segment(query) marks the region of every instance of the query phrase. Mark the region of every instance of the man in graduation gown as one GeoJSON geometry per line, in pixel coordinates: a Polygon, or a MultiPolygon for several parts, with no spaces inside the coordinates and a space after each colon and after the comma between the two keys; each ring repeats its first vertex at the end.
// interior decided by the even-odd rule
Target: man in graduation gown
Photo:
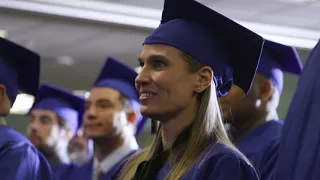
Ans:
{"type": "Polygon", "coordinates": [[[6,125],[6,117],[10,114],[10,109],[15,101],[19,89],[28,94],[36,95],[39,83],[40,57],[35,53],[9,41],[2,38],[0,38],[0,179],[7,180],[48,180],[53,179],[50,167],[44,157],[37,150],[28,139],[10,127],[6,125]]]}
{"type": "Polygon", "coordinates": [[[305,65],[299,80],[298,86],[290,106],[285,122],[280,140],[280,144],[278,162],[275,168],[275,175],[273,179],[280,180],[318,180],[320,177],[320,123],[319,119],[320,103],[320,41],[318,43],[311,53],[305,65]]]}
{"type": "Polygon", "coordinates": [[[287,46],[266,40],[255,79],[252,85],[249,93],[247,97],[238,96],[239,87],[233,86],[230,92],[227,96],[220,98],[220,104],[222,105],[225,117],[229,118],[227,126],[230,137],[236,145],[239,150],[248,158],[257,170],[263,180],[269,179],[275,166],[277,160],[279,144],[283,122],[279,118],[276,110],[278,105],[283,88],[283,73],[287,72],[299,75],[302,70],[302,64],[295,48],[287,46]],[[231,107],[231,111],[227,108],[231,107]]]}
{"type": "Polygon", "coordinates": [[[94,141],[94,157],[89,163],[74,171],[73,172],[69,179],[86,180],[104,180],[113,179],[118,175],[120,168],[125,162],[127,158],[135,153],[140,149],[136,141],[135,136],[140,134],[146,121],[146,119],[140,113],[139,95],[135,88],[135,79],[137,75],[134,69],[133,69],[113,58],[109,57],[106,62],[91,90],[85,106],[85,110],[83,126],[85,134],[94,141]]]}
{"type": "Polygon", "coordinates": [[[52,170],[57,179],[60,179],[61,174],[66,173],[75,167],[69,163],[67,151],[67,144],[76,132],[81,123],[84,109],[84,98],[73,95],[71,92],[51,84],[42,84],[35,99],[35,101],[28,115],[29,123],[28,121],[27,133],[28,137],[31,141],[45,156],[52,168],[52,170]]]}

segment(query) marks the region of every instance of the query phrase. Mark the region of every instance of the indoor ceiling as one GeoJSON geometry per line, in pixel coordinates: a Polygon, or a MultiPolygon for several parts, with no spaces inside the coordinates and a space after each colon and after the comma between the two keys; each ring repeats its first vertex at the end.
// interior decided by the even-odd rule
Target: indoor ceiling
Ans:
{"type": "MultiPolygon", "coordinates": [[[[90,89],[92,83],[99,72],[107,56],[113,56],[123,61],[132,67],[138,66],[137,58],[141,50],[141,45],[144,39],[151,31],[146,29],[112,25],[108,24],[86,21],[82,21],[75,19],[70,19],[54,16],[50,16],[33,13],[29,13],[18,11],[0,8],[0,29],[7,30],[7,38],[22,45],[34,50],[42,56],[41,77],[42,82],[49,82],[74,90],[83,90],[90,89]]],[[[298,77],[286,74],[285,79],[286,84],[282,98],[282,105],[279,107],[281,112],[285,112],[295,89],[298,77]]],[[[306,59],[310,51],[306,50],[299,50],[302,60],[306,59]]],[[[247,4],[242,1],[242,3],[233,3],[238,7],[238,11],[244,11],[245,5],[240,8],[241,4],[247,4]]],[[[213,1],[221,6],[217,7],[223,8],[223,3],[230,1],[213,1]]],[[[271,5],[268,6],[261,2],[261,6],[270,7],[271,10],[271,5]]],[[[143,1],[135,0],[135,4],[139,2],[143,5],[143,1]]],[[[144,2],[146,6],[151,2],[149,0],[144,2]]],[[[248,6],[256,4],[252,1],[248,6]]],[[[161,1],[157,1],[159,6],[161,6],[161,1]]],[[[292,21],[297,21],[292,15],[292,21]]],[[[118,3],[126,3],[119,0],[118,3]]],[[[153,7],[153,2],[149,5],[153,7]]],[[[287,5],[293,7],[297,5],[287,5]]],[[[251,8],[257,10],[257,8],[251,8]]]]}
{"type": "MultiPolygon", "coordinates": [[[[0,29],[4,29],[8,31],[8,39],[34,50],[40,54],[42,58],[42,66],[41,80],[51,82],[73,90],[82,90],[89,89],[99,71],[107,56],[113,56],[123,61],[134,68],[138,65],[137,58],[141,50],[141,44],[146,36],[152,31],[120,26],[93,23],[88,21],[82,21],[49,16],[41,16],[38,14],[27,13],[1,9],[0,14],[0,29]]],[[[310,51],[302,50],[299,52],[304,60],[310,51]]],[[[294,86],[296,81],[289,78],[288,83],[293,82],[294,86]]]]}
{"type": "MultiPolygon", "coordinates": [[[[319,0],[236,0],[217,0],[213,1],[203,0],[201,2],[264,37],[271,40],[296,47],[309,49],[313,48],[318,41],[320,36],[320,13],[318,12],[319,4],[319,0]]],[[[126,26],[143,28],[151,30],[158,27],[161,16],[161,11],[163,4],[163,0],[110,0],[108,1],[86,0],[0,0],[0,7],[30,12],[76,19],[109,24],[119,24],[126,26]]]]}
{"type": "Polygon", "coordinates": [[[70,89],[88,89],[99,71],[107,56],[113,56],[118,58],[133,67],[138,66],[137,59],[141,49],[141,45],[144,39],[151,31],[130,28],[92,23],[87,21],[85,22],[45,16],[40,16],[36,14],[32,14],[5,10],[0,10],[0,29],[4,29],[8,31],[8,39],[34,50],[40,54],[42,58],[42,81],[49,81],[63,86],[70,89]],[[69,59],[64,57],[72,57],[73,62],[69,63],[62,60],[62,65],[58,59],[69,59]]]}
{"type": "MultiPolygon", "coordinates": [[[[276,25],[295,27],[310,29],[320,30],[320,0],[198,0],[198,1],[227,16],[238,20],[271,24],[276,25]]],[[[157,9],[161,9],[163,6],[163,0],[97,0],[103,2],[110,2],[122,4],[127,5],[132,5],[142,7],[147,7],[157,9]]]]}

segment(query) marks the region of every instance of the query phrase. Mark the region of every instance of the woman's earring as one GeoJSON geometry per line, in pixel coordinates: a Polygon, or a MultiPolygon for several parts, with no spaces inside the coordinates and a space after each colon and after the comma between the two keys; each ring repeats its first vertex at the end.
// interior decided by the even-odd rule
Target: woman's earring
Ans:
{"type": "Polygon", "coordinates": [[[198,94],[199,92],[200,94],[201,89],[199,86],[197,89],[198,94]]]}

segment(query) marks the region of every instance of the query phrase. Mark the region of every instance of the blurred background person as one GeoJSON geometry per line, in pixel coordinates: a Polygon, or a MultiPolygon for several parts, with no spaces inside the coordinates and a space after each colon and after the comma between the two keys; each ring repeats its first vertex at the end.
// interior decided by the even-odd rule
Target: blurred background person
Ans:
{"type": "Polygon", "coordinates": [[[140,150],[135,135],[139,135],[143,129],[146,119],[140,113],[140,104],[138,101],[139,95],[135,88],[135,79],[137,75],[134,69],[127,66],[114,58],[108,57],[106,62],[94,84],[86,101],[85,106],[85,110],[83,124],[83,130],[87,137],[93,140],[94,144],[94,158],[92,158],[90,162],[75,170],[70,177],[65,177],[64,179],[69,179],[86,180],[90,179],[95,180],[103,180],[114,179],[118,174],[121,166],[126,162],[127,158],[140,150]]]}
{"type": "Polygon", "coordinates": [[[220,104],[223,110],[225,119],[228,124],[228,131],[230,139],[234,142],[237,147],[251,162],[257,170],[263,180],[270,179],[277,161],[280,140],[283,124],[283,120],[280,120],[277,111],[284,84],[284,73],[286,72],[298,75],[302,72],[302,64],[299,56],[295,48],[266,40],[256,75],[250,90],[247,96],[243,97],[241,89],[235,85],[233,85],[228,95],[220,98],[220,104]]]}
{"type": "Polygon", "coordinates": [[[93,155],[93,141],[87,137],[83,131],[82,127],[81,129],[79,129],[77,133],[69,142],[67,150],[68,150],[68,155],[71,162],[71,163],[79,165],[81,165],[89,162],[93,155]]]}
{"type": "Polygon", "coordinates": [[[25,48],[7,40],[0,38],[0,178],[6,180],[11,180],[32,179],[36,180],[45,179],[49,180],[54,178],[53,177],[50,167],[45,159],[30,142],[30,141],[12,128],[8,126],[6,119],[10,112],[10,109],[15,101],[19,90],[29,94],[35,95],[37,92],[39,84],[40,62],[40,57],[35,53],[25,48]]]}
{"type": "Polygon", "coordinates": [[[67,173],[73,168],[76,168],[70,163],[67,152],[67,146],[71,138],[74,136],[81,121],[84,108],[84,99],[76,96],[70,92],[57,86],[49,84],[42,84],[39,90],[34,103],[27,117],[29,121],[27,129],[27,135],[31,142],[37,147],[40,152],[42,152],[48,161],[52,168],[53,172],[58,180],[62,174],[67,173]]]}

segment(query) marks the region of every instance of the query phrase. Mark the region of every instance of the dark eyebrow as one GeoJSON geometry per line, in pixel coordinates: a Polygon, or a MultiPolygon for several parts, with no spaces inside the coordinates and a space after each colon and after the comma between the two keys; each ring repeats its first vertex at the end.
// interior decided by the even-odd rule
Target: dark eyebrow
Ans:
{"type": "Polygon", "coordinates": [[[112,102],[110,100],[102,98],[103,99],[98,99],[97,103],[98,101],[98,103],[105,102],[112,102]]]}
{"type": "Polygon", "coordinates": [[[50,121],[52,121],[51,117],[47,115],[42,115],[41,114],[40,119],[46,119],[50,121]]]}
{"type": "Polygon", "coordinates": [[[42,115],[39,117],[44,118],[50,118],[50,116],[46,115],[42,115]]]}
{"type": "MultiPolygon", "coordinates": [[[[165,56],[161,55],[152,55],[147,58],[149,59],[160,59],[167,60],[169,59],[165,56]]],[[[138,59],[139,63],[144,62],[140,56],[138,59]]]]}
{"type": "Polygon", "coordinates": [[[99,99],[95,102],[99,104],[102,103],[107,103],[113,105],[116,103],[108,99],[102,98],[100,99],[99,99]]]}

